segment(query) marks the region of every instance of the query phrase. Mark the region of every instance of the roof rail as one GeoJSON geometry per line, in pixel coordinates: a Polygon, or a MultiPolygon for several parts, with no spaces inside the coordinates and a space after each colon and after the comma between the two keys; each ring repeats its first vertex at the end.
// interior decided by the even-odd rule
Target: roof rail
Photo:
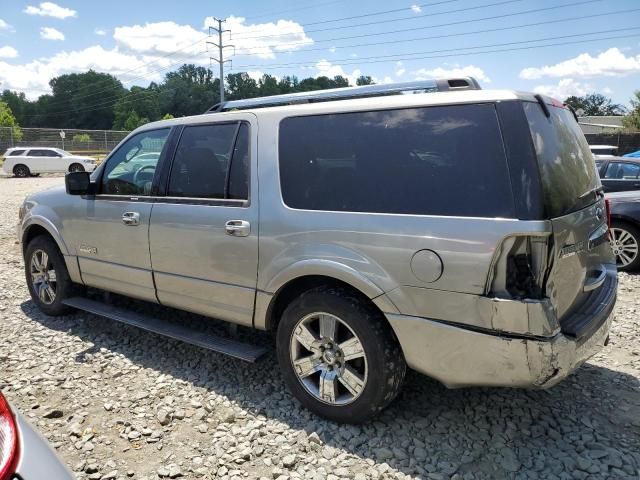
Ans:
{"type": "Polygon", "coordinates": [[[479,83],[473,77],[458,77],[460,78],[439,79],[409,82],[339,88],[270,96],[230,101],[219,103],[211,107],[206,113],[210,113],[288,105],[350,99],[414,93],[425,93],[464,90],[481,90],[479,83]]]}

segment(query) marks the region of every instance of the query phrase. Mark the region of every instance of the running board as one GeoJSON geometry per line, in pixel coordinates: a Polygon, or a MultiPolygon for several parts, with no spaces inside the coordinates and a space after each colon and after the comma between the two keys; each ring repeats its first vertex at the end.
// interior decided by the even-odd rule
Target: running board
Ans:
{"type": "Polygon", "coordinates": [[[249,362],[255,362],[267,352],[266,348],[245,343],[212,334],[200,332],[185,326],[168,321],[141,314],[119,307],[82,297],[74,297],[62,301],[65,305],[116,321],[143,329],[147,331],[166,336],[191,344],[249,362]]]}

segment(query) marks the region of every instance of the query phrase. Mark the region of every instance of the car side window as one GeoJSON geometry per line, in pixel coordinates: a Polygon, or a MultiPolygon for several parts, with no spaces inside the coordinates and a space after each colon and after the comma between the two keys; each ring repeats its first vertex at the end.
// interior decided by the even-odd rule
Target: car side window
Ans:
{"type": "Polygon", "coordinates": [[[164,129],[145,131],[131,137],[122,145],[117,150],[108,160],[102,175],[100,193],[108,195],[150,195],[153,180],[157,164],[167,140],[170,129],[164,129]]]}
{"type": "Polygon", "coordinates": [[[60,157],[61,155],[55,152],[50,150],[38,149],[34,149],[29,151],[29,156],[44,157],[60,157]]]}
{"type": "Polygon", "coordinates": [[[168,196],[178,197],[221,199],[248,199],[249,144],[249,126],[238,122],[226,124],[193,125],[185,127],[178,144],[169,179],[168,196]]]}
{"type": "Polygon", "coordinates": [[[606,179],[628,179],[635,180],[640,177],[640,165],[630,163],[618,162],[610,162],[606,170],[604,177],[606,179]]]}
{"type": "Polygon", "coordinates": [[[26,150],[14,150],[7,155],[10,156],[18,156],[22,155],[25,151],[26,150]]]}

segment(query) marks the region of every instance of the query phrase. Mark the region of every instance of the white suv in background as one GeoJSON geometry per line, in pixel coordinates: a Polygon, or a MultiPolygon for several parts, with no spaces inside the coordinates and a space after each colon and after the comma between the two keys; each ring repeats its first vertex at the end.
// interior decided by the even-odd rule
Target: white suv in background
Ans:
{"type": "Polygon", "coordinates": [[[85,156],[78,156],[57,148],[35,147],[14,147],[7,150],[4,155],[5,159],[3,169],[7,174],[11,174],[17,177],[26,177],[43,173],[56,173],[79,172],[83,171],[92,172],[97,167],[96,160],[91,157],[85,156]]]}

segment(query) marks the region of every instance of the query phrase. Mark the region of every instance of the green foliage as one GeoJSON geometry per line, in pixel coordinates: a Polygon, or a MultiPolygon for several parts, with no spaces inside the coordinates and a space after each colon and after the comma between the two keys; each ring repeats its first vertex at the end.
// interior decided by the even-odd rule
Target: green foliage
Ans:
{"type": "Polygon", "coordinates": [[[22,132],[14,115],[11,109],[7,103],[0,101],[0,127],[6,127],[11,128],[11,135],[14,141],[20,141],[23,136],[22,132]]]}
{"type": "Polygon", "coordinates": [[[84,133],[82,134],[75,134],[72,139],[73,144],[74,143],[88,143],[92,140],[89,134],[84,133]]]}
{"type": "MultiPolygon", "coordinates": [[[[201,114],[220,101],[219,80],[210,69],[186,63],[177,70],[166,74],[164,80],[158,84],[152,83],[147,87],[134,86],[127,90],[114,76],[90,70],[86,73],[62,75],[51,80],[52,93],[31,101],[24,94],[5,90],[0,96],[0,100],[6,103],[14,113],[17,122],[23,127],[33,127],[131,130],[147,122],[161,119],[201,114]]],[[[342,76],[298,79],[295,75],[278,78],[266,73],[257,81],[245,72],[228,74],[225,78],[225,99],[231,100],[350,86],[348,79],[342,76]]],[[[359,85],[368,85],[373,83],[372,77],[362,75],[355,81],[359,85]]]]}
{"type": "Polygon", "coordinates": [[[145,124],[150,122],[150,119],[146,117],[142,117],[134,110],[130,111],[123,125],[124,130],[132,131],[141,126],[145,124]]]}
{"type": "Polygon", "coordinates": [[[634,131],[640,131],[640,90],[634,92],[634,97],[630,101],[632,108],[630,112],[624,117],[623,121],[623,125],[628,129],[634,131]]]}
{"type": "Polygon", "coordinates": [[[168,113],[166,113],[162,118],[162,120],[167,120],[175,118],[172,114],[168,113]]]}
{"type": "Polygon", "coordinates": [[[618,104],[614,104],[611,99],[603,95],[593,93],[595,94],[589,94],[582,97],[574,96],[570,96],[563,102],[569,105],[578,112],[580,110],[582,111],[581,115],[586,116],[600,116],[623,115],[625,110],[624,107],[618,104]]]}

